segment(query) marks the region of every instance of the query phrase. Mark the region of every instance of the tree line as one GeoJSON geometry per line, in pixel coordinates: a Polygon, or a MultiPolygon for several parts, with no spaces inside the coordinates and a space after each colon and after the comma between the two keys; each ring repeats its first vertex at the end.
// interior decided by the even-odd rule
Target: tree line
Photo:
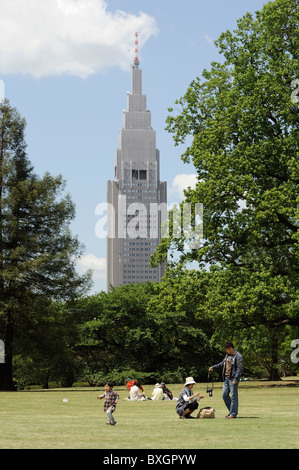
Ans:
{"type": "MultiPolygon", "coordinates": [[[[223,356],[222,345],[226,338],[232,338],[244,359],[244,377],[278,379],[283,375],[293,375],[299,367],[291,361],[291,342],[296,331],[287,323],[270,327],[264,316],[248,315],[246,322],[239,319],[237,314],[229,316],[228,312],[223,316],[223,292],[219,295],[219,283],[228,281],[220,278],[219,273],[180,269],[169,272],[161,283],[131,284],[112,288],[110,293],[103,292],[68,302],[56,302],[39,299],[38,305],[32,306],[32,313],[27,319],[24,333],[16,337],[14,345],[14,385],[21,388],[36,384],[48,389],[50,383],[66,387],[79,383],[92,386],[101,385],[109,378],[117,384],[123,384],[126,377],[137,378],[144,383],[154,383],[158,380],[163,380],[167,383],[181,383],[189,373],[199,381],[207,382],[209,365],[221,361],[223,356]]],[[[263,287],[266,297],[268,291],[263,287]]],[[[234,308],[233,301],[229,307],[234,308]]],[[[225,310],[229,304],[227,300],[225,310]]]]}

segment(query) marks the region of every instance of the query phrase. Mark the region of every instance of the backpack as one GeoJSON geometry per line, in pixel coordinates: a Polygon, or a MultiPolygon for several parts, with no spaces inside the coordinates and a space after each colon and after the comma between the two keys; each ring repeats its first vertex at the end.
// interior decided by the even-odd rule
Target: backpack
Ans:
{"type": "Polygon", "coordinates": [[[215,409],[210,407],[205,407],[200,409],[197,415],[197,418],[215,418],[215,409]]]}

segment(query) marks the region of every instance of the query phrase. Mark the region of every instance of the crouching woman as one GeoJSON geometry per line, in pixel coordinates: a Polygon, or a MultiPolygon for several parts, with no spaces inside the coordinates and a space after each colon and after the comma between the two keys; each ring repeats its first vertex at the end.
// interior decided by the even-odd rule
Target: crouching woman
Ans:
{"type": "MultiPolygon", "coordinates": [[[[193,379],[193,377],[188,377],[185,382],[184,388],[181,391],[179,395],[176,407],[176,411],[180,418],[181,419],[188,419],[192,418],[191,416],[192,412],[198,408],[198,401],[197,397],[199,396],[199,392],[192,394],[192,388],[196,383],[193,379]]],[[[200,398],[204,398],[204,396],[200,396],[200,398]]]]}

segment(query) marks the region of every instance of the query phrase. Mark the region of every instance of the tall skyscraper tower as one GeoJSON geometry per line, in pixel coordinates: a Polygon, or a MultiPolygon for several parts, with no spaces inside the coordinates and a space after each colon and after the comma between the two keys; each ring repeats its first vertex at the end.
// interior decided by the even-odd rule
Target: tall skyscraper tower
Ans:
{"type": "Polygon", "coordinates": [[[114,173],[114,181],[108,181],[107,188],[107,290],[112,286],[133,283],[141,283],[149,281],[159,282],[164,273],[164,265],[154,268],[150,268],[150,257],[156,249],[161,239],[161,232],[160,228],[167,215],[167,187],[166,182],[160,182],[159,151],[156,147],[156,133],[151,126],[151,114],[146,105],[146,95],[142,94],[142,71],[139,67],[138,50],[138,36],[136,32],[135,49],[135,57],[132,67],[132,91],[127,93],[127,109],[123,113],[123,126],[119,135],[118,147],[115,154],[114,173]]]}

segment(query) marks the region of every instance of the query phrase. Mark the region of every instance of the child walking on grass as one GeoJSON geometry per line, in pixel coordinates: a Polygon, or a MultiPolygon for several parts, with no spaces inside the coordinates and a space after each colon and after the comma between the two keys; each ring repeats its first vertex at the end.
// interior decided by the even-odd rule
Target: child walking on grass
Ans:
{"type": "Polygon", "coordinates": [[[104,386],[105,390],[104,394],[98,396],[97,399],[103,399],[104,397],[104,411],[106,412],[108,420],[106,424],[110,425],[114,425],[117,423],[116,422],[113,416],[113,412],[114,412],[116,408],[116,404],[118,403],[119,396],[113,389],[113,384],[111,381],[107,381],[104,386]]]}

